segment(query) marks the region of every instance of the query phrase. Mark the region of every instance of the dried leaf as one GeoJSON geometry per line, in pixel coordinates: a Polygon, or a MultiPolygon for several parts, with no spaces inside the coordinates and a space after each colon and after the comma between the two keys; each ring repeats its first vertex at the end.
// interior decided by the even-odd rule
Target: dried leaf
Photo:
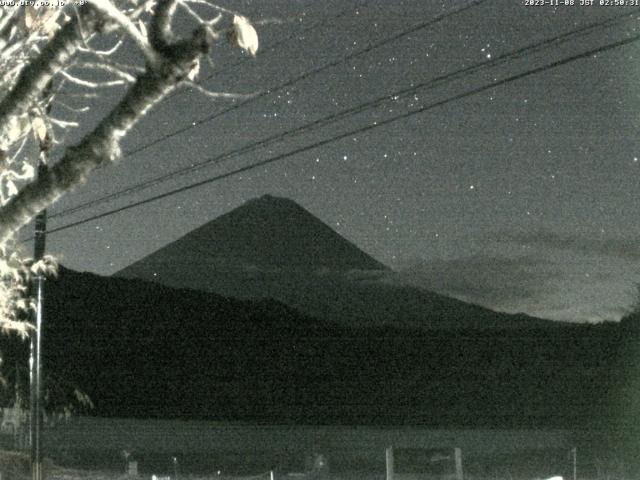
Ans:
{"type": "Polygon", "coordinates": [[[33,31],[37,26],[37,15],[38,17],[37,9],[33,6],[25,5],[24,21],[24,25],[27,31],[33,31]]]}
{"type": "Polygon", "coordinates": [[[9,198],[12,197],[18,193],[18,189],[13,181],[9,180],[7,180],[5,184],[6,186],[7,194],[9,198]]]}
{"type": "Polygon", "coordinates": [[[19,116],[13,116],[9,118],[8,125],[5,129],[5,133],[6,137],[2,139],[9,145],[18,140],[28,130],[29,126],[29,119],[27,115],[23,115],[19,116]]]}
{"type": "Polygon", "coordinates": [[[195,81],[199,73],[200,69],[200,63],[197,59],[193,66],[188,75],[188,79],[192,81],[195,81]]]}
{"type": "Polygon", "coordinates": [[[233,24],[229,35],[229,39],[231,43],[248,52],[254,57],[259,47],[258,36],[255,29],[246,17],[238,15],[235,15],[233,19],[233,24]]]}
{"type": "Polygon", "coordinates": [[[46,140],[47,136],[47,127],[42,117],[38,116],[32,118],[32,127],[37,139],[42,143],[46,140]]]}
{"type": "Polygon", "coordinates": [[[42,31],[50,37],[61,27],[57,22],[57,18],[59,17],[59,12],[52,8],[47,11],[43,16],[41,20],[42,24],[42,31]]]}

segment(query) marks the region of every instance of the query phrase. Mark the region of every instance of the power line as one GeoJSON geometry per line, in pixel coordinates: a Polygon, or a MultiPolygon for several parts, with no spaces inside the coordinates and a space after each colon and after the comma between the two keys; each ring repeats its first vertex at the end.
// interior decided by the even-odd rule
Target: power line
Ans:
{"type": "Polygon", "coordinates": [[[227,152],[197,163],[153,178],[99,198],[80,204],[52,215],[49,217],[63,217],[105,202],[114,200],[123,196],[140,191],[178,176],[193,172],[212,164],[219,164],[227,160],[269,145],[293,135],[302,133],[308,130],[318,128],[346,117],[348,115],[354,115],[379,105],[393,97],[399,97],[414,93],[425,88],[432,88],[446,81],[459,79],[483,69],[501,64],[508,60],[516,58],[526,53],[534,52],[550,45],[563,43],[570,40],[579,34],[583,35],[601,27],[610,25],[633,14],[625,13],[566,32],[545,40],[525,46],[503,54],[491,60],[484,61],[406,88],[401,89],[353,107],[348,108],[308,123],[295,129],[282,132],[252,143],[238,149],[227,152]]]}
{"type": "Polygon", "coordinates": [[[413,116],[438,107],[482,92],[497,87],[582,59],[626,45],[636,42],[640,39],[640,34],[602,46],[559,60],[484,85],[402,114],[331,137],[255,163],[203,180],[136,202],[46,231],[50,234],[71,228],[158,200],[227,178],[234,175],[285,159],[290,157],[337,141],[352,136],[361,134],[373,129],[381,127],[413,116]]]}
{"type": "MultiPolygon", "coordinates": [[[[363,49],[343,57],[340,59],[310,70],[279,85],[263,92],[240,103],[196,121],[187,126],[181,128],[145,144],[133,150],[125,152],[124,157],[133,155],[150,147],[189,130],[197,126],[204,124],[257,99],[296,83],[315,74],[373,50],[409,34],[437,23],[451,16],[455,15],[479,5],[489,0],[472,0],[464,6],[450,12],[445,13],[427,21],[421,22],[409,28],[368,46],[363,49]]],[[[86,208],[88,204],[84,204],[66,211],[50,215],[50,217],[62,216],[86,208]]],[[[97,200],[98,203],[115,198],[120,195],[120,191],[110,195],[106,198],[97,200]]],[[[93,205],[96,202],[87,202],[93,205]]],[[[132,187],[136,190],[140,187],[132,187]]],[[[126,189],[127,193],[132,190],[126,189]]]]}
{"type": "Polygon", "coordinates": [[[321,72],[353,59],[417,31],[423,29],[439,22],[447,18],[458,14],[488,1],[489,0],[471,0],[464,6],[452,11],[440,15],[430,20],[419,23],[409,28],[377,42],[372,43],[364,48],[321,66],[313,68],[293,78],[259,93],[241,102],[217,112],[195,121],[188,125],[173,131],[158,138],[124,153],[124,157],[131,156],[175,136],[183,133],[195,127],[209,122],[221,116],[238,109],[252,102],[304,80],[321,72]]]}

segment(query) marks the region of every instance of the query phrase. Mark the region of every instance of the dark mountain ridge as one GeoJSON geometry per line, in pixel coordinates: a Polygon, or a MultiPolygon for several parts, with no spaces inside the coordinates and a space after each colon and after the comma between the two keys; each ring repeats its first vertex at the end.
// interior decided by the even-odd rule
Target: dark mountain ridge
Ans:
{"type": "MultiPolygon", "coordinates": [[[[614,420],[621,405],[634,412],[633,395],[616,396],[634,376],[635,341],[639,336],[628,321],[622,325],[581,326],[499,313],[427,291],[394,283],[393,273],[291,200],[265,196],[217,218],[110,278],[61,268],[59,278],[46,281],[44,360],[50,398],[68,395],[76,385],[94,399],[96,415],[307,423],[390,424],[479,427],[560,427],[597,424],[614,420]]],[[[4,367],[26,363],[27,344],[3,338],[4,367]]]]}
{"type": "MultiPolygon", "coordinates": [[[[44,370],[87,392],[96,404],[94,415],[232,420],[267,422],[375,424],[420,424],[438,426],[494,427],[575,426],[607,421],[615,414],[613,399],[637,369],[628,367],[635,351],[628,328],[623,330],[616,325],[588,326],[565,325],[558,328],[416,330],[386,326],[360,328],[314,319],[276,301],[242,301],[195,290],[175,289],[144,281],[104,277],[62,269],[59,278],[47,281],[44,339],[44,370]]],[[[5,366],[15,364],[9,355],[5,355],[5,366]]]]}

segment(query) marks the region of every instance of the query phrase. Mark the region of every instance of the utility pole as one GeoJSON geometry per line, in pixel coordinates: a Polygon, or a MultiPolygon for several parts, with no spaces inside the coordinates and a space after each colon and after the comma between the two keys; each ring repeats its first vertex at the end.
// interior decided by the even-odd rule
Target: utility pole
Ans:
{"type": "MultiPolygon", "coordinates": [[[[31,334],[30,355],[30,450],[32,480],[42,480],[42,461],[41,438],[42,414],[42,367],[41,354],[44,292],[45,276],[39,272],[32,282],[32,291],[36,296],[35,331],[31,334]]],[[[35,219],[35,233],[34,262],[43,259],[46,245],[46,230],[47,214],[45,209],[38,214],[35,219]]],[[[47,153],[51,144],[47,135],[44,139],[40,139],[40,151],[37,172],[39,177],[47,173],[47,153]]]]}

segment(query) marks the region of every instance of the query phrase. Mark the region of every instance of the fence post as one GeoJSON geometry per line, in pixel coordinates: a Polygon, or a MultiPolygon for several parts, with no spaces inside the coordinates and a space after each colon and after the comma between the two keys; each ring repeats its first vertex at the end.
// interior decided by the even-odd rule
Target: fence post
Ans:
{"type": "Polygon", "coordinates": [[[393,447],[391,446],[386,449],[386,480],[393,480],[394,478],[394,462],[393,447]]]}
{"type": "Polygon", "coordinates": [[[463,473],[462,462],[461,449],[456,447],[454,450],[455,465],[456,473],[456,480],[463,480],[463,473]]]}

